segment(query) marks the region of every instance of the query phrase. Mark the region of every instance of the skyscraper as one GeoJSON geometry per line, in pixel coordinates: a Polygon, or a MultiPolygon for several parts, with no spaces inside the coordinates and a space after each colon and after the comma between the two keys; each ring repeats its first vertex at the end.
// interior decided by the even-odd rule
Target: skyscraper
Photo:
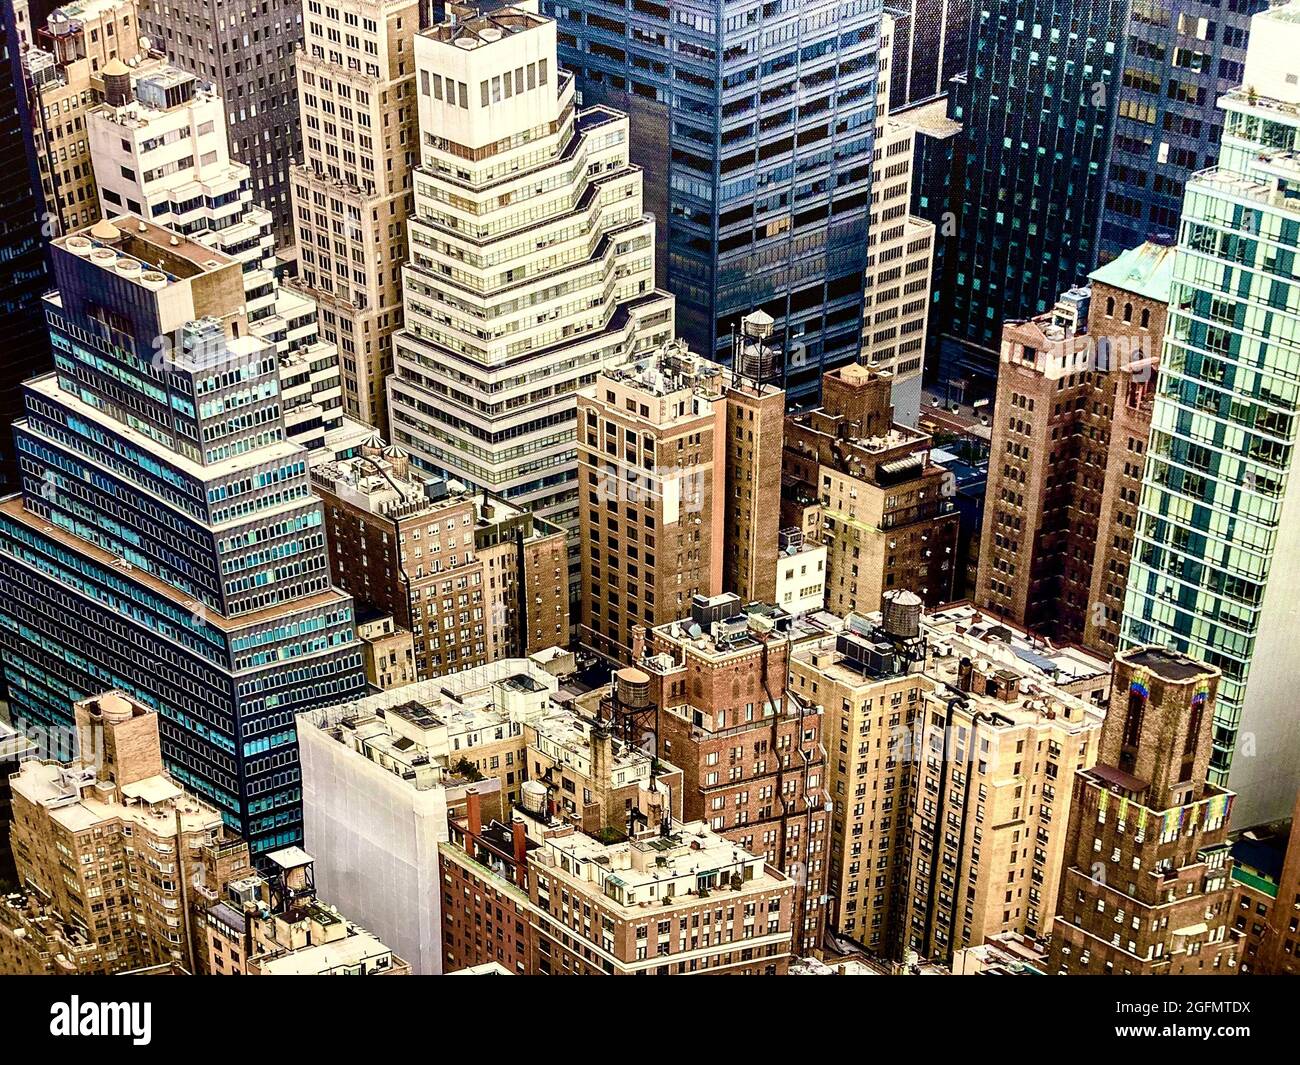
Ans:
{"type": "Polygon", "coordinates": [[[547,0],[546,8],[559,22],[560,60],[577,77],[584,104],[605,103],[630,114],[633,162],[646,170],[647,209],[654,214],[663,257],[658,277],[677,296],[679,331],[694,351],[729,362],[731,337],[743,315],[760,308],[776,319],[775,344],[784,352],[786,392],[793,399],[816,397],[822,371],[853,360],[859,353],[876,114],[876,72],[881,0],[779,0],[734,11],[717,0],[613,0],[547,0]]]}
{"type": "Polygon", "coordinates": [[[1227,827],[1235,796],[1206,782],[1218,671],[1184,655],[1159,648],[1131,648],[1118,654],[1113,664],[1109,709],[1102,725],[1095,767],[1081,762],[1073,775],[1065,858],[1051,943],[1051,973],[1106,975],[1228,975],[1236,970],[1242,947],[1240,934],[1229,927],[1232,897],[1227,827]]]}
{"type": "Polygon", "coordinates": [[[225,0],[139,0],[140,29],[148,35],[153,48],[163,52],[172,63],[215,85],[219,96],[226,101],[230,118],[228,129],[231,152],[250,167],[254,201],[272,212],[277,248],[291,247],[293,240],[289,170],[291,161],[302,157],[295,82],[295,49],[303,40],[304,9],[308,14],[321,8],[320,0],[267,0],[243,5],[226,4],[225,0]]]}
{"type": "Polygon", "coordinates": [[[966,70],[970,24],[972,13],[972,0],[886,0],[885,11],[895,19],[894,50],[889,98],[891,110],[906,107],[938,95],[946,90],[950,79],[966,70]]]}
{"type": "Polygon", "coordinates": [[[1238,792],[1244,824],[1284,815],[1291,807],[1300,774],[1300,736],[1295,709],[1293,665],[1300,653],[1295,594],[1300,546],[1300,484],[1294,464],[1300,397],[1295,378],[1300,359],[1300,288],[1294,267],[1300,243],[1300,89],[1293,83],[1294,57],[1300,49],[1300,5],[1292,4],[1254,16],[1243,86],[1220,99],[1226,116],[1218,166],[1190,179],[1187,188],[1121,631],[1121,647],[1154,643],[1175,648],[1221,669],[1209,778],[1238,792]]]}
{"type": "MultiPolygon", "coordinates": [[[[576,395],[605,367],[620,365],[673,337],[673,297],[654,288],[654,228],[641,207],[642,174],[628,163],[628,119],[605,107],[577,109],[574,77],[556,65],[556,22],[522,8],[509,7],[444,23],[416,37],[421,163],[415,174],[415,211],[409,229],[410,258],[404,269],[405,328],[395,337],[395,372],[388,382],[392,441],[409,453],[413,470],[454,479],[504,497],[573,532],[577,523],[576,395]]],[[[571,561],[574,589],[577,582],[575,541],[571,561]]]]}
{"type": "Polygon", "coordinates": [[[900,41],[897,21],[887,13],[882,19],[880,36],[876,146],[873,170],[861,361],[873,369],[890,371],[895,417],[905,425],[915,425],[919,417],[936,224],[910,213],[913,194],[913,163],[917,133],[915,125],[891,117],[890,87],[896,75],[900,41]]]}
{"type": "Polygon", "coordinates": [[[406,261],[407,220],[413,205],[412,174],[419,157],[414,41],[422,26],[419,0],[352,0],[345,4],[311,4],[297,63],[303,154],[291,171],[299,286],[321,306],[323,337],[340,349],[346,415],[389,432],[384,380],[392,369],[392,336],[402,325],[401,265],[406,261]]]}
{"type": "Polygon", "coordinates": [[[357,693],[364,685],[362,655],[354,633],[352,599],[331,586],[320,501],[311,492],[306,450],[286,440],[274,348],[248,334],[240,262],[131,215],[55,241],[51,249],[58,291],[45,299],[56,370],[24,385],[26,416],[13,427],[23,469],[22,493],[0,502],[0,658],[15,715],[45,724],[67,725],[73,703],[112,684],[159,713],[164,757],[173,776],[219,808],[225,821],[245,835],[255,856],[301,840],[301,796],[294,714],[357,693]]]}
{"type": "Polygon", "coordinates": [[[231,157],[227,140],[225,102],[191,74],[161,60],[134,71],[113,61],[105,69],[103,102],[86,113],[85,123],[103,217],[110,219],[124,213],[140,215],[241,261],[249,333],[275,346],[280,371],[281,401],[289,439],[328,458],[349,450],[371,435],[370,428],[345,419],[338,350],[319,336],[316,305],[309,297],[281,285],[277,277],[271,213],[253,202],[249,167],[231,157]]]}
{"type": "Polygon", "coordinates": [[[1102,263],[1156,235],[1176,235],[1186,182],[1195,171],[1213,165],[1223,127],[1217,99],[1242,82],[1251,14],[1269,7],[1268,0],[1172,0],[1133,0],[1128,13],[1121,78],[1118,83],[1119,103],[1106,176],[1098,246],[1102,263]]]}
{"type": "MultiPolygon", "coordinates": [[[[27,110],[23,97],[17,28],[11,4],[0,7],[0,148],[8,164],[0,170],[0,317],[5,323],[5,371],[0,383],[0,422],[6,425],[21,412],[20,382],[48,367],[50,354],[43,321],[41,299],[49,284],[42,237],[42,218],[35,161],[22,125],[27,110]]],[[[17,483],[17,461],[9,434],[0,432],[0,489],[11,492],[17,483]]]]}
{"type": "Polygon", "coordinates": [[[1050,310],[1059,293],[1082,281],[1095,264],[1104,170],[1117,101],[1121,33],[1127,0],[999,0],[972,14],[971,62],[952,99],[952,117],[963,125],[960,168],[962,187],[955,190],[956,254],[944,299],[950,309],[938,322],[943,335],[941,377],[976,378],[988,392],[997,373],[999,337],[1003,321],[1030,318],[1050,310]]]}
{"type": "Polygon", "coordinates": [[[1025,322],[1006,323],[993,417],[991,457],[975,599],[978,604],[1053,640],[1080,643],[1108,654],[1115,651],[1152,406],[1154,381],[1173,270],[1174,250],[1167,245],[1147,244],[1131,250],[1091,275],[1092,285],[1065,292],[1053,311],[1025,322]]]}

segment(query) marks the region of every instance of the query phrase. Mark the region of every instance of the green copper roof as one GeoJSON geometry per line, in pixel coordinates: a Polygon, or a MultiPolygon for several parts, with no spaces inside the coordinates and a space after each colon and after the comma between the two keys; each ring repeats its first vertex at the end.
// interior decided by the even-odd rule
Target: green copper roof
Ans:
{"type": "Polygon", "coordinates": [[[1173,246],[1147,242],[1123,253],[1109,263],[1093,271],[1089,276],[1091,281],[1107,285],[1160,302],[1167,302],[1170,292],[1175,251],[1173,246]]]}

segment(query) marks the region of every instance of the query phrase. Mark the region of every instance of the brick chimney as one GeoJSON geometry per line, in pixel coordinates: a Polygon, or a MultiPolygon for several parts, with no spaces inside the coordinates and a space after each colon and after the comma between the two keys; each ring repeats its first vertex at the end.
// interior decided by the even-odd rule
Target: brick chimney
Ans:
{"type": "Polygon", "coordinates": [[[525,823],[520,820],[513,820],[512,825],[512,837],[516,884],[522,889],[527,890],[526,862],[527,846],[527,837],[525,823]]]}

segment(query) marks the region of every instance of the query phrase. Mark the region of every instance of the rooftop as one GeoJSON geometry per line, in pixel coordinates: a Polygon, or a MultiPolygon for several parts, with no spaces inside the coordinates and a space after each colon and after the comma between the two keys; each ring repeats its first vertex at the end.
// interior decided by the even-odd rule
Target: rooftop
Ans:
{"type": "Polygon", "coordinates": [[[111,781],[97,785],[94,768],[62,764],[52,761],[29,760],[21,764],[18,772],[9,778],[13,793],[48,811],[52,821],[73,833],[116,821],[131,823],[154,836],[167,837],[176,835],[178,820],[184,832],[196,832],[208,829],[220,831],[223,821],[218,810],[180,788],[169,777],[151,776],[121,789],[124,801],[117,801],[111,781]]]}
{"type": "Polygon", "coordinates": [[[1167,303],[1170,295],[1176,251],[1175,245],[1148,241],[1123,253],[1107,264],[1093,271],[1088,278],[1093,282],[1110,286],[1159,303],[1167,303]]]}
{"type": "Polygon", "coordinates": [[[703,821],[680,824],[668,834],[608,844],[580,832],[548,836],[536,822],[525,821],[530,835],[541,833],[541,860],[576,880],[592,883],[609,899],[628,910],[674,899],[683,905],[714,892],[771,891],[791,886],[788,877],[766,866],[763,860],[711,831],[703,821]]]}
{"type": "Polygon", "coordinates": [[[131,214],[123,214],[110,221],[105,219],[52,242],[54,247],[88,260],[103,269],[112,271],[144,287],[159,290],[179,281],[189,279],[227,267],[240,268],[238,261],[217,250],[131,214]]]}
{"type": "Polygon", "coordinates": [[[517,7],[502,7],[492,11],[479,13],[470,17],[460,17],[425,31],[424,35],[440,43],[451,44],[469,50],[492,44],[506,37],[518,34],[545,24],[552,20],[517,7]]]}
{"type": "Polygon", "coordinates": [[[1219,675],[1218,669],[1179,652],[1166,648],[1153,646],[1118,652],[1117,659],[1144,669],[1168,682],[1179,683],[1200,677],[1210,678],[1219,675]]]}

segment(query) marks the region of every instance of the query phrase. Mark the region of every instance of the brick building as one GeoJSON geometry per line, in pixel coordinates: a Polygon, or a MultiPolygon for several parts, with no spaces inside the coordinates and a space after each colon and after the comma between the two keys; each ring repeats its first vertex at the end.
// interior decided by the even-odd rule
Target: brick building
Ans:
{"type": "Polygon", "coordinates": [[[672,341],[624,368],[604,371],[578,398],[582,599],[580,641],[606,657],[627,661],[636,625],[652,627],[684,616],[693,595],[734,591],[747,600],[772,601],[776,592],[779,509],[771,504],[779,496],[784,395],[778,388],[738,376],[672,341]]]}
{"type": "Polygon", "coordinates": [[[734,594],[711,597],[696,596],[685,618],[647,631],[639,630],[634,637],[633,670],[620,673],[611,712],[617,734],[656,745],[658,754],[682,770],[684,818],[706,822],[709,828],[794,878],[796,886],[797,933],[795,951],[800,954],[820,952],[824,918],[825,864],[828,827],[825,757],[818,709],[787,686],[790,654],[796,643],[791,618],[780,610],[755,604],[743,605],[734,594]]]}
{"type": "Polygon", "coordinates": [[[928,607],[951,601],[958,564],[957,547],[959,516],[951,499],[945,494],[946,472],[930,458],[930,436],[894,422],[891,400],[891,375],[854,364],[822,375],[822,407],[786,418],[783,472],[782,527],[802,529],[808,539],[827,546],[826,606],[837,615],[878,610],[883,592],[896,588],[917,593],[928,607]]]}
{"type": "Polygon", "coordinates": [[[472,801],[464,817],[451,820],[450,842],[439,845],[444,874],[443,923],[444,962],[448,972],[495,962],[516,973],[534,975],[671,975],[697,973],[785,975],[791,956],[796,887],[792,880],[698,822],[661,825],[630,839],[605,843],[567,823],[517,811],[509,822],[484,822],[472,801]]]}
{"type": "Polygon", "coordinates": [[[391,617],[393,624],[371,632],[371,659],[405,658],[405,640],[394,640],[395,631],[409,634],[418,678],[431,678],[569,642],[566,542],[562,530],[497,498],[457,490],[440,479],[418,480],[412,476],[406,454],[397,447],[382,448],[377,441],[363,447],[361,456],[318,465],[312,469],[312,483],[324,504],[333,579],[354,594],[361,616],[391,617]]]}
{"type": "Polygon", "coordinates": [[[1054,639],[1076,642],[1109,654],[1116,650],[1134,528],[1173,266],[1174,248],[1149,242],[1124,254],[1091,275],[1091,287],[1067,291],[1053,311],[1030,320],[1004,324],[975,599],[979,605],[1054,639]]]}
{"type": "Polygon", "coordinates": [[[1115,657],[1109,710],[1103,727],[1097,765],[1076,772],[1068,838],[1068,866],[1062,879],[1048,971],[1071,974],[1227,974],[1237,970],[1243,943],[1233,927],[1228,828],[1234,794],[1207,782],[1214,702],[1220,671],[1173,651],[1149,647],[1124,650],[1115,657]]]}

